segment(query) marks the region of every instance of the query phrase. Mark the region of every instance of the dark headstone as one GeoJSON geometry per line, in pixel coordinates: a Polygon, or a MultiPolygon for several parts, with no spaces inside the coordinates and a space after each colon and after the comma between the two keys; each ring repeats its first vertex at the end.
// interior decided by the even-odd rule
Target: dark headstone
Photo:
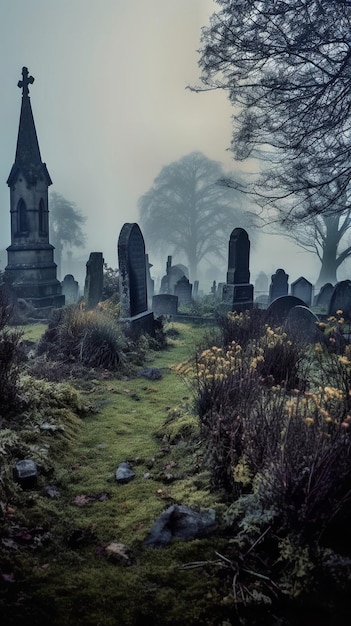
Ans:
{"type": "Polygon", "coordinates": [[[138,224],[134,223],[125,223],[121,230],[118,242],[118,252],[120,283],[121,313],[123,318],[133,317],[148,310],[147,297],[146,264],[145,249],[144,239],[138,224]]]}
{"type": "Polygon", "coordinates": [[[319,319],[308,307],[299,305],[290,309],[284,323],[284,328],[293,338],[304,340],[310,343],[322,342],[324,338],[322,331],[318,328],[319,319]]]}
{"type": "Polygon", "coordinates": [[[351,280],[343,280],[345,281],[338,282],[335,286],[331,297],[330,302],[328,313],[330,315],[335,315],[337,310],[341,310],[344,318],[351,319],[351,280]]]}
{"type": "Polygon", "coordinates": [[[184,274],[181,279],[177,281],[174,287],[174,295],[178,297],[179,304],[190,304],[192,301],[192,284],[190,284],[189,280],[184,274]]]}
{"type": "Polygon", "coordinates": [[[91,252],[86,267],[86,276],[84,290],[84,297],[87,309],[92,309],[102,300],[103,284],[103,269],[104,263],[103,254],[100,252],[91,252]]]}
{"type": "Polygon", "coordinates": [[[253,285],[249,284],[250,276],[249,266],[250,244],[248,234],[243,228],[235,228],[231,234],[229,244],[227,283],[223,285],[222,292],[222,307],[226,310],[243,310],[252,308],[253,304],[253,285]]]}
{"type": "Polygon", "coordinates": [[[300,299],[294,296],[287,295],[275,299],[269,306],[266,311],[266,319],[267,323],[282,324],[288,316],[290,310],[294,307],[301,306],[305,307],[305,303],[300,299]]]}
{"type": "Polygon", "coordinates": [[[67,274],[61,284],[62,293],[65,297],[65,304],[67,305],[74,304],[78,301],[79,297],[79,286],[78,281],[75,281],[73,275],[67,274]]]}
{"type": "Polygon", "coordinates": [[[314,306],[316,306],[324,308],[326,312],[328,312],[331,298],[332,295],[334,290],[334,286],[330,283],[326,283],[326,284],[322,286],[318,294],[315,296],[314,301],[314,306]]]}
{"type": "Polygon", "coordinates": [[[250,243],[248,234],[243,228],[235,228],[230,235],[228,261],[227,284],[248,284],[250,281],[249,262],[250,248],[250,243]]]}
{"type": "Polygon", "coordinates": [[[177,315],[178,309],[178,296],[173,295],[169,294],[159,294],[152,297],[152,310],[156,316],[167,315],[177,315]]]}
{"type": "Polygon", "coordinates": [[[278,269],[271,277],[271,283],[269,289],[269,299],[271,303],[277,298],[288,295],[289,286],[288,285],[288,281],[289,275],[287,275],[283,269],[278,269]]]}
{"type": "Polygon", "coordinates": [[[31,488],[36,486],[37,482],[38,472],[36,463],[30,459],[26,459],[18,462],[14,469],[14,479],[24,488],[31,488]]]}
{"type": "Polygon", "coordinates": [[[308,280],[303,277],[301,277],[294,281],[291,285],[291,295],[299,298],[304,301],[307,306],[310,306],[312,302],[313,285],[308,280]]]}

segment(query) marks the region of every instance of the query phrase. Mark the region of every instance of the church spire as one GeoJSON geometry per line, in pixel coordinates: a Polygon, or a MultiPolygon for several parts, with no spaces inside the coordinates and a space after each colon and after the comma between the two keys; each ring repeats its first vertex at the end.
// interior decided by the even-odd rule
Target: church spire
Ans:
{"type": "Polygon", "coordinates": [[[39,177],[43,174],[48,185],[52,184],[46,165],[42,163],[37,135],[29,95],[29,85],[34,83],[34,78],[30,76],[27,67],[22,67],[22,80],[18,81],[18,87],[22,89],[22,101],[16,151],[15,160],[8,179],[7,184],[12,185],[18,174],[22,173],[29,185],[35,185],[39,177]]]}

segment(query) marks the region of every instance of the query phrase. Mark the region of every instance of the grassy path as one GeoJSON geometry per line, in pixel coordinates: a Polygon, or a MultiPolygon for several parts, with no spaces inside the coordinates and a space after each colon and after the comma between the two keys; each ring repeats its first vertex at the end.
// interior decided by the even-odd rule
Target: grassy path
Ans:
{"type": "Polygon", "coordinates": [[[173,543],[160,551],[145,547],[144,542],[150,528],[161,511],[172,503],[208,506],[214,505],[214,496],[209,492],[207,477],[201,466],[201,454],[195,445],[180,437],[176,446],[166,435],[165,420],[180,413],[187,428],[195,428],[196,422],[190,410],[189,389],[171,368],[189,356],[205,330],[187,325],[175,325],[178,335],[167,350],[152,354],[146,366],[159,367],[164,374],[161,380],[151,381],[141,377],[88,381],[84,394],[97,410],[85,418],[71,447],[66,450],[56,465],[54,480],[60,494],[58,498],[51,500],[33,493],[32,509],[25,512],[27,523],[44,525],[47,530],[48,541],[35,551],[25,553],[22,564],[22,583],[9,593],[4,626],[22,626],[31,623],[41,626],[130,626],[139,625],[222,624],[221,609],[216,604],[222,599],[215,597],[215,574],[203,576],[201,571],[180,569],[185,562],[214,558],[215,539],[173,543]],[[115,482],[115,470],[121,461],[128,461],[137,476],[129,484],[120,485],[115,482]]]}

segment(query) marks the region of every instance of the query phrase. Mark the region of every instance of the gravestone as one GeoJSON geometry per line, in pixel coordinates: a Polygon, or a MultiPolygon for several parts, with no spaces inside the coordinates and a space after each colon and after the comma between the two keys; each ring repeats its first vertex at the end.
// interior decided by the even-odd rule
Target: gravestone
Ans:
{"type": "Polygon", "coordinates": [[[149,262],[149,258],[147,253],[146,256],[146,272],[147,288],[148,308],[151,308],[152,304],[152,298],[154,294],[154,280],[151,278],[150,269],[153,265],[149,262]]]}
{"type": "Polygon", "coordinates": [[[248,234],[243,228],[235,228],[232,232],[230,237],[229,244],[227,282],[223,285],[222,294],[222,306],[227,310],[243,310],[252,308],[253,304],[253,285],[249,283],[250,279],[249,265],[250,245],[248,234]]]}
{"type": "Polygon", "coordinates": [[[314,299],[314,306],[317,306],[323,308],[327,314],[329,309],[331,297],[334,291],[334,287],[331,283],[327,283],[322,286],[319,292],[314,299]]]}
{"type": "Polygon", "coordinates": [[[274,301],[277,298],[288,295],[288,289],[289,291],[288,283],[288,279],[289,277],[282,268],[276,270],[275,274],[271,275],[271,283],[269,287],[269,299],[270,303],[274,301]]]}
{"type": "Polygon", "coordinates": [[[299,298],[304,301],[307,306],[311,306],[312,301],[313,285],[308,280],[303,277],[299,277],[298,279],[291,284],[291,295],[299,298]]]}
{"type": "Polygon", "coordinates": [[[323,342],[324,338],[323,333],[318,326],[319,319],[308,307],[299,305],[291,308],[283,325],[288,334],[294,338],[307,341],[309,343],[323,342]]]}
{"type": "Polygon", "coordinates": [[[187,269],[185,265],[179,264],[172,266],[172,256],[168,256],[167,259],[166,270],[166,274],[162,277],[161,281],[160,294],[170,294],[174,295],[174,288],[177,282],[184,276],[189,277],[187,269]]]}
{"type": "Polygon", "coordinates": [[[331,297],[329,306],[328,315],[332,316],[336,314],[336,311],[341,310],[343,313],[343,317],[347,319],[351,318],[351,280],[343,280],[345,281],[338,282],[335,286],[331,297]]]}
{"type": "Polygon", "coordinates": [[[190,304],[192,301],[192,284],[190,284],[189,280],[184,274],[181,279],[175,284],[174,289],[174,295],[178,297],[179,304],[190,304]]]}
{"type": "Polygon", "coordinates": [[[268,280],[268,276],[262,271],[261,271],[256,278],[254,287],[255,295],[259,296],[260,295],[264,295],[268,294],[269,286],[268,280]]]}
{"type": "Polygon", "coordinates": [[[132,335],[137,335],[143,332],[154,334],[154,323],[153,313],[148,311],[147,290],[146,265],[145,245],[143,236],[137,223],[125,223],[121,230],[118,241],[119,281],[121,312],[121,322],[125,325],[127,332],[132,335]]]}
{"type": "Polygon", "coordinates": [[[79,286],[78,281],[75,281],[73,275],[67,274],[61,284],[62,293],[65,297],[65,304],[67,305],[74,304],[78,301],[79,297],[79,286]]]}
{"type": "Polygon", "coordinates": [[[84,290],[84,301],[85,299],[87,309],[92,309],[102,300],[103,284],[103,271],[104,261],[102,252],[91,252],[86,267],[86,274],[84,290]]]}
{"type": "Polygon", "coordinates": [[[170,294],[159,294],[153,296],[152,301],[152,310],[156,316],[167,315],[177,315],[178,311],[178,296],[170,294]]]}
{"type": "Polygon", "coordinates": [[[294,296],[288,295],[277,298],[271,302],[266,311],[266,322],[269,324],[276,324],[281,325],[286,319],[290,311],[293,307],[301,306],[305,307],[305,303],[300,299],[294,296]]]}

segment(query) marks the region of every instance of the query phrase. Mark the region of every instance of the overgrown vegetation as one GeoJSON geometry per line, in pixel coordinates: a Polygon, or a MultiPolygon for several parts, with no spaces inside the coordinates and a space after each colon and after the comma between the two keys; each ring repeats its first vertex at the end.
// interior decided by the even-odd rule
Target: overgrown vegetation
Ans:
{"type": "MultiPolygon", "coordinates": [[[[323,327],[323,342],[315,345],[292,339],[280,328],[266,325],[262,312],[254,311],[219,317],[219,328],[177,323],[165,326],[163,350],[151,351],[149,338],[143,338],[123,352],[135,367],[123,371],[83,364],[76,342],[93,317],[106,320],[109,314],[102,310],[91,312],[68,307],[59,322],[51,325],[40,342],[55,347],[52,370],[65,360],[70,368],[79,361],[80,377],[58,384],[32,377],[36,360],[44,366],[43,354],[24,362],[16,383],[16,419],[3,415],[0,436],[1,478],[0,606],[7,619],[6,626],[23,626],[34,617],[38,626],[46,624],[76,626],[157,624],[176,626],[183,624],[216,626],[274,624],[293,626],[297,623],[310,623],[344,625],[351,579],[350,500],[351,347],[343,334],[344,324],[341,311],[323,327]],[[219,528],[213,536],[185,543],[175,541],[160,551],[145,547],[145,538],[158,515],[172,503],[216,509],[219,528]],[[22,491],[11,473],[17,459],[33,458],[39,467],[37,488],[22,491]],[[114,473],[120,461],[129,461],[137,476],[123,487],[116,484],[114,473]],[[138,376],[138,364],[158,368],[163,377],[152,381],[138,376]]],[[[100,338],[91,339],[98,353],[100,338]]]]}
{"type": "Polygon", "coordinates": [[[303,602],[315,594],[322,594],[327,580],[330,587],[327,601],[333,605],[333,597],[342,590],[346,593],[351,579],[351,545],[348,537],[351,497],[351,441],[349,432],[351,420],[351,345],[336,340],[336,335],[342,335],[342,311],[325,325],[325,342],[307,346],[305,342],[292,341],[281,328],[272,328],[263,322],[258,311],[239,314],[231,313],[222,324],[221,342],[199,352],[194,360],[178,366],[178,372],[191,380],[196,392],[196,406],[206,447],[205,461],[211,472],[213,487],[221,492],[228,505],[224,518],[227,530],[232,536],[227,557],[231,561],[234,554],[236,560],[249,552],[251,565],[258,575],[253,587],[239,576],[240,566],[233,582],[234,601],[252,604],[253,591],[258,592],[257,601],[273,603],[283,596],[298,598],[303,602]],[[337,577],[334,570],[337,562],[339,570],[337,577]],[[343,583],[338,579],[343,571],[343,583]]]}

